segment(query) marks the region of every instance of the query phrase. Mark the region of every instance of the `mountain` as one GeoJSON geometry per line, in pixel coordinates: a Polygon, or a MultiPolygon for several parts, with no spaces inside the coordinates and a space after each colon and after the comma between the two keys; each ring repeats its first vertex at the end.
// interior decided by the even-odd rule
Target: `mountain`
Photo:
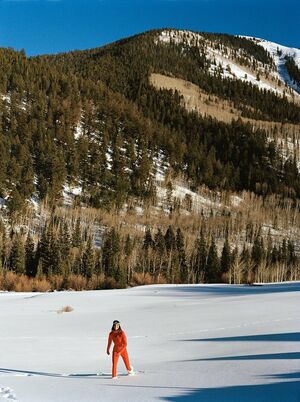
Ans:
{"type": "Polygon", "coordinates": [[[300,123],[300,110],[297,79],[299,68],[299,51],[277,46],[269,42],[233,36],[170,30],[148,32],[96,49],[27,59],[24,54],[2,49],[1,87],[2,131],[5,138],[11,138],[11,143],[2,142],[3,154],[12,155],[1,162],[1,196],[7,193],[29,197],[36,189],[40,198],[47,196],[57,200],[66,181],[80,183],[88,203],[98,206],[120,196],[120,204],[128,195],[146,197],[152,194],[151,174],[153,154],[162,151],[174,172],[185,174],[195,187],[203,183],[212,188],[248,189],[256,192],[260,186],[267,187],[267,193],[287,193],[300,194],[299,178],[294,160],[287,163],[276,149],[276,143],[267,139],[274,134],[269,128],[270,122],[291,124],[293,128],[300,123]],[[183,107],[181,92],[155,88],[154,77],[158,75],[183,80],[196,85],[208,102],[213,95],[218,108],[233,108],[233,115],[242,118],[225,124],[219,120],[186,112],[183,107]],[[245,125],[242,119],[266,122],[261,131],[245,125]],[[22,174],[23,156],[28,165],[22,174]],[[287,69],[294,72],[292,77],[287,75],[287,69]],[[107,161],[111,153],[112,167],[107,161]]]}
{"type": "MultiPolygon", "coordinates": [[[[265,249],[260,241],[268,236],[265,228],[269,228],[270,246],[278,249],[272,263],[294,259],[294,241],[297,249],[300,187],[299,165],[300,101],[299,91],[300,51],[255,38],[169,29],[149,31],[96,49],[27,58],[25,53],[0,48],[0,202],[3,219],[1,232],[6,232],[11,224],[11,242],[2,244],[2,264],[12,267],[24,252],[18,249],[18,244],[31,229],[36,239],[35,272],[85,272],[91,278],[91,266],[97,267],[124,284],[125,276],[111,269],[111,255],[94,266],[90,259],[92,239],[98,245],[133,251],[136,243],[131,244],[131,230],[136,230],[140,249],[136,253],[137,262],[140,251],[159,243],[153,262],[148,254],[141,269],[151,272],[157,278],[164,276],[173,281],[186,280],[196,257],[183,240],[192,235],[193,243],[202,229],[209,240],[211,261],[218,271],[215,247],[220,248],[229,231],[233,241],[233,231],[239,247],[254,247],[253,262],[257,265],[254,248],[265,249]],[[142,247],[146,227],[155,222],[155,229],[162,228],[168,238],[166,215],[179,230],[171,236],[177,239],[176,272],[168,272],[171,262],[156,266],[167,248],[159,230],[154,243],[150,233],[142,247]],[[85,217],[81,233],[69,243],[77,250],[72,255],[72,269],[68,264],[69,246],[62,251],[61,244],[77,231],[78,214],[85,217]],[[118,213],[125,213],[121,237],[112,230],[118,213]],[[178,218],[182,213],[199,223],[192,228],[178,218]],[[58,249],[59,260],[52,259],[51,247],[58,249]],[[247,218],[240,219],[242,207],[247,218]],[[189,265],[186,259],[187,249],[190,254],[189,265]],[[109,235],[106,244],[103,232],[109,235]],[[252,202],[256,215],[250,208],[252,202]],[[287,258],[287,243],[290,251],[287,258]]],[[[294,278],[296,271],[279,274],[268,277],[294,278]]],[[[213,281],[221,277],[212,273],[205,278],[213,281]]]]}

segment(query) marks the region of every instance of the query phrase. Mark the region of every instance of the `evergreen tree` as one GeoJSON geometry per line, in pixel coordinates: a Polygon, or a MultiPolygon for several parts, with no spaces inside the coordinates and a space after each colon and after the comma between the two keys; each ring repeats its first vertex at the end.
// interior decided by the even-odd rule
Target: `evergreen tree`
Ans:
{"type": "Polygon", "coordinates": [[[259,231],[254,240],[254,241],[251,254],[251,258],[254,264],[254,267],[257,268],[262,262],[265,256],[265,253],[263,240],[259,231]]]}
{"type": "Polygon", "coordinates": [[[170,224],[166,232],[164,237],[165,241],[165,245],[168,252],[169,252],[175,249],[176,247],[176,239],[174,231],[172,226],[170,224]]]}
{"type": "Polygon", "coordinates": [[[94,271],[95,260],[94,249],[93,251],[92,241],[91,237],[89,237],[82,258],[82,271],[81,269],[82,274],[88,278],[91,278],[94,271]]]}
{"type": "Polygon", "coordinates": [[[295,266],[297,261],[297,256],[296,256],[294,243],[290,240],[289,239],[287,247],[288,249],[288,265],[291,266],[295,266]]]}
{"type": "Polygon", "coordinates": [[[8,200],[7,204],[9,213],[12,218],[16,213],[21,212],[24,206],[24,200],[23,198],[17,189],[13,189],[13,190],[8,200]]]}
{"type": "Polygon", "coordinates": [[[38,243],[36,256],[37,254],[37,263],[40,268],[41,269],[43,274],[47,274],[50,273],[52,260],[51,262],[52,257],[51,252],[52,254],[51,248],[52,236],[51,227],[46,225],[43,230],[41,238],[38,243]]]}
{"type": "Polygon", "coordinates": [[[149,227],[148,227],[145,232],[145,234],[143,242],[143,247],[146,251],[147,250],[150,248],[154,247],[154,242],[152,238],[151,232],[149,227]]]}
{"type": "Polygon", "coordinates": [[[106,276],[114,277],[118,281],[119,269],[119,263],[121,247],[119,235],[115,228],[113,228],[107,232],[105,236],[102,251],[102,258],[104,271],[106,276]]]}
{"type": "Polygon", "coordinates": [[[164,237],[160,228],[159,228],[157,232],[154,237],[154,247],[157,257],[156,267],[155,268],[157,272],[158,277],[159,279],[162,273],[164,264],[165,248],[165,241],[164,237]]]}
{"type": "Polygon", "coordinates": [[[34,277],[36,274],[37,267],[36,266],[35,252],[34,247],[34,243],[30,233],[28,233],[25,245],[25,267],[26,275],[30,277],[34,277]]]}
{"type": "Polygon", "coordinates": [[[165,239],[160,228],[159,228],[157,232],[154,237],[154,247],[160,258],[162,258],[163,255],[165,251],[165,239]]]}
{"type": "Polygon", "coordinates": [[[207,258],[208,252],[206,243],[203,230],[201,228],[200,237],[196,242],[196,258],[195,265],[196,283],[199,283],[204,280],[205,276],[205,272],[207,264],[207,258]]]}
{"type": "Polygon", "coordinates": [[[133,250],[134,246],[134,242],[130,236],[131,235],[127,235],[126,237],[124,249],[125,254],[128,258],[130,256],[133,250]]]}
{"type": "Polygon", "coordinates": [[[76,221],[75,229],[74,229],[72,237],[72,246],[75,247],[79,248],[80,247],[82,242],[81,227],[81,221],[79,217],[76,221]]]}
{"type": "Polygon", "coordinates": [[[70,248],[71,244],[70,235],[67,223],[65,222],[61,225],[60,226],[59,237],[59,241],[60,249],[62,256],[67,258],[70,248]]]}
{"type": "Polygon", "coordinates": [[[10,266],[12,270],[19,274],[24,274],[26,273],[25,264],[25,254],[24,245],[21,236],[17,235],[14,238],[10,255],[10,266]]]}
{"type": "Polygon", "coordinates": [[[214,283],[218,281],[219,281],[220,273],[220,263],[214,238],[212,238],[208,253],[206,270],[205,275],[205,281],[209,283],[214,283]]]}
{"type": "Polygon", "coordinates": [[[176,247],[178,255],[179,276],[179,279],[181,283],[188,283],[189,281],[189,276],[188,267],[187,263],[186,258],[184,243],[184,238],[180,228],[178,228],[176,232],[176,247]]]}
{"type": "Polygon", "coordinates": [[[228,239],[228,235],[226,235],[221,257],[220,264],[221,273],[223,273],[224,274],[229,272],[231,263],[231,253],[228,239]]]}
{"type": "Polygon", "coordinates": [[[53,232],[52,231],[50,241],[49,256],[48,275],[51,276],[51,274],[55,274],[59,275],[63,274],[63,268],[64,266],[63,261],[63,257],[59,241],[59,239],[54,236],[53,232]]]}

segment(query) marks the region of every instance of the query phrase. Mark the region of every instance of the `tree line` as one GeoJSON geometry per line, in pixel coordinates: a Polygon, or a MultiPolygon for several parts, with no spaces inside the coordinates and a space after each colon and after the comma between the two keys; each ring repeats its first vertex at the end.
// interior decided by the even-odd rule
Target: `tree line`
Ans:
{"type": "Polygon", "coordinates": [[[0,230],[0,276],[5,279],[6,275],[13,273],[18,276],[48,280],[60,289],[66,288],[71,278],[81,278],[86,285],[90,280],[95,288],[120,287],[146,283],[248,283],[268,281],[282,281],[299,279],[300,261],[295,252],[295,247],[292,241],[284,238],[280,244],[275,244],[270,236],[264,239],[259,228],[254,235],[252,244],[245,243],[243,248],[231,247],[228,234],[222,242],[213,234],[209,235],[204,225],[200,230],[193,245],[186,242],[186,234],[181,228],[170,225],[166,228],[160,227],[154,229],[147,226],[143,237],[128,235],[124,236],[117,227],[107,227],[100,239],[101,246],[96,246],[95,236],[82,228],[80,218],[70,224],[58,217],[54,217],[46,223],[37,241],[33,242],[32,234],[12,231],[8,235],[2,224],[0,230]]]}
{"type": "Polygon", "coordinates": [[[300,70],[298,66],[296,64],[293,58],[289,57],[286,57],[286,60],[285,65],[290,76],[293,81],[299,86],[300,86],[300,70]]]}

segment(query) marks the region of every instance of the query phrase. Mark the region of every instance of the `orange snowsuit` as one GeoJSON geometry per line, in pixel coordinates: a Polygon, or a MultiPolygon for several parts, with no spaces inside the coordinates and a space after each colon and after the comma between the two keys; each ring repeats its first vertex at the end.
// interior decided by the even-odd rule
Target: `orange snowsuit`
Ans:
{"type": "Polygon", "coordinates": [[[127,370],[131,370],[131,367],[127,350],[127,340],[125,332],[122,330],[118,331],[111,331],[108,338],[107,351],[108,354],[109,352],[112,341],[114,344],[112,356],[112,377],[115,377],[117,372],[117,365],[119,357],[120,356],[121,356],[123,360],[127,370]]]}

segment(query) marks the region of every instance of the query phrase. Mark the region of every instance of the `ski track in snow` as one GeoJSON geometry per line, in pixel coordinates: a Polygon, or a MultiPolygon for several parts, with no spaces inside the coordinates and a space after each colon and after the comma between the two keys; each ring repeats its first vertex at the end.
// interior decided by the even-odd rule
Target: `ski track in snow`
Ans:
{"type": "Polygon", "coordinates": [[[6,387],[1,387],[0,390],[0,402],[5,401],[11,401],[18,402],[14,393],[10,388],[6,387]]]}

